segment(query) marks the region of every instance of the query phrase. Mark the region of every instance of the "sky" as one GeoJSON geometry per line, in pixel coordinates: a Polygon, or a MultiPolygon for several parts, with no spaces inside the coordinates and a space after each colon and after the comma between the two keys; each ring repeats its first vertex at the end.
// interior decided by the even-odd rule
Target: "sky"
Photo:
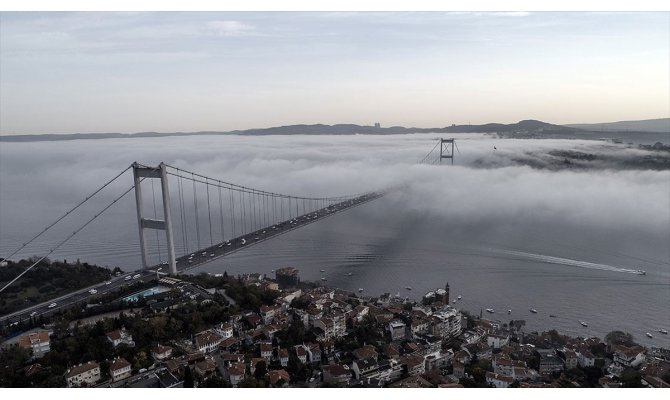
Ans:
{"type": "Polygon", "coordinates": [[[670,12],[494,12],[300,12],[164,12],[142,13],[1,12],[0,17],[0,135],[43,133],[221,131],[295,124],[350,123],[366,125],[430,127],[537,119],[553,123],[589,123],[669,117],[670,111],[670,12]]]}

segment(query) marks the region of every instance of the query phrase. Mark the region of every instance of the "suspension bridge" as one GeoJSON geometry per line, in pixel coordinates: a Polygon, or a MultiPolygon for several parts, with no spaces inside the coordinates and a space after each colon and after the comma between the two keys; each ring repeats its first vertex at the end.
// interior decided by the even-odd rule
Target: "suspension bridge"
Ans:
{"type": "MultiPolygon", "coordinates": [[[[4,258],[10,260],[64,220],[71,217],[93,198],[132,170],[133,184],[123,190],[82,224],[51,247],[49,251],[1,288],[0,293],[6,289],[68,242],[131,192],[134,191],[141,258],[141,268],[90,288],[85,288],[59,298],[59,303],[42,304],[2,317],[0,321],[23,314],[55,311],[91,294],[109,292],[122,286],[130,279],[152,279],[155,273],[175,275],[357,206],[380,198],[392,189],[387,189],[347,195],[322,197],[293,195],[267,191],[228,182],[164,163],[154,167],[135,162],[120,172],[4,258]],[[148,243],[151,238],[149,231],[154,231],[158,262],[152,265],[148,243]],[[159,182],[160,190],[156,190],[155,180],[159,182]],[[151,196],[144,195],[149,188],[151,196]]],[[[449,158],[453,164],[454,139],[439,139],[436,145],[419,163],[435,165],[449,158]]]]}

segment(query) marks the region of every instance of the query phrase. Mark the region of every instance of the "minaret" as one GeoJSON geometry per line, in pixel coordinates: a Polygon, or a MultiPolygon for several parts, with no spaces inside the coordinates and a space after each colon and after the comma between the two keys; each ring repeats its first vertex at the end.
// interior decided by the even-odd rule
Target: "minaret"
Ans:
{"type": "Polygon", "coordinates": [[[450,304],[450,295],[449,290],[450,292],[448,281],[445,287],[446,295],[446,304],[450,304]]]}

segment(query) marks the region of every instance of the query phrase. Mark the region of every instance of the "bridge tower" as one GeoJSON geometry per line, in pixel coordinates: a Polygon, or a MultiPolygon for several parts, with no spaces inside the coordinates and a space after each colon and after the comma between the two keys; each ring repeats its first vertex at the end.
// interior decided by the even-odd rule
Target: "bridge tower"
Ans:
{"type": "Polygon", "coordinates": [[[140,166],[136,161],[133,165],[134,184],[136,203],[139,233],[142,261],[143,268],[145,269],[149,267],[145,235],[145,229],[164,230],[166,234],[169,270],[171,275],[177,274],[175,253],[170,210],[170,202],[166,166],[163,162],[156,168],[140,166]],[[161,192],[164,219],[160,220],[144,218],[141,184],[142,178],[149,179],[160,179],[162,191],[161,192]]]}
{"type": "Polygon", "coordinates": [[[454,162],[454,138],[448,139],[444,139],[440,138],[440,162],[441,164],[443,159],[451,159],[452,166],[454,162]]]}

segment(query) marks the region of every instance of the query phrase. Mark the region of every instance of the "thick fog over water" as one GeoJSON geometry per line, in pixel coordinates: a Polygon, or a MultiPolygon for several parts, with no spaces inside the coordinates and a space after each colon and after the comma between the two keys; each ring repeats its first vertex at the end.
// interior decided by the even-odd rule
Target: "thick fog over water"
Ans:
{"type": "MultiPolygon", "coordinates": [[[[649,154],[644,150],[594,141],[497,139],[486,135],[456,135],[458,148],[454,165],[417,165],[433,147],[438,134],[378,136],[205,136],[0,144],[0,257],[7,254],[136,160],[149,166],[162,162],[225,181],[275,192],[308,196],[334,196],[397,187],[390,195],[201,267],[201,271],[239,273],[247,271],[267,273],[286,264],[300,268],[302,279],[317,280],[323,276],[329,284],[352,290],[363,288],[370,294],[389,292],[416,297],[449,281],[453,291],[464,294],[462,307],[478,313],[480,308],[525,310],[542,307],[567,314],[564,320],[511,314],[512,318],[537,319],[528,326],[538,328],[556,325],[568,333],[603,334],[625,321],[626,327],[643,342],[644,331],[670,325],[667,309],[670,292],[670,172],[619,168],[617,160],[637,159],[649,154]],[[609,162],[592,169],[545,168],[562,162],[550,152],[569,151],[607,155],[609,162]],[[589,319],[589,330],[573,326],[576,319],[589,319]],[[638,269],[647,270],[646,277],[625,272],[638,269]]],[[[134,200],[132,191],[53,256],[133,269],[140,263],[134,200]]],[[[83,211],[69,219],[15,257],[42,254],[132,184],[132,174],[128,172],[84,206],[83,211]]],[[[151,213],[151,185],[143,183],[144,195],[151,213]]],[[[153,261],[158,262],[158,247],[151,233],[153,261]]],[[[185,252],[180,236],[175,237],[179,253],[185,252]]],[[[171,191],[177,183],[171,178],[171,191]]]]}

